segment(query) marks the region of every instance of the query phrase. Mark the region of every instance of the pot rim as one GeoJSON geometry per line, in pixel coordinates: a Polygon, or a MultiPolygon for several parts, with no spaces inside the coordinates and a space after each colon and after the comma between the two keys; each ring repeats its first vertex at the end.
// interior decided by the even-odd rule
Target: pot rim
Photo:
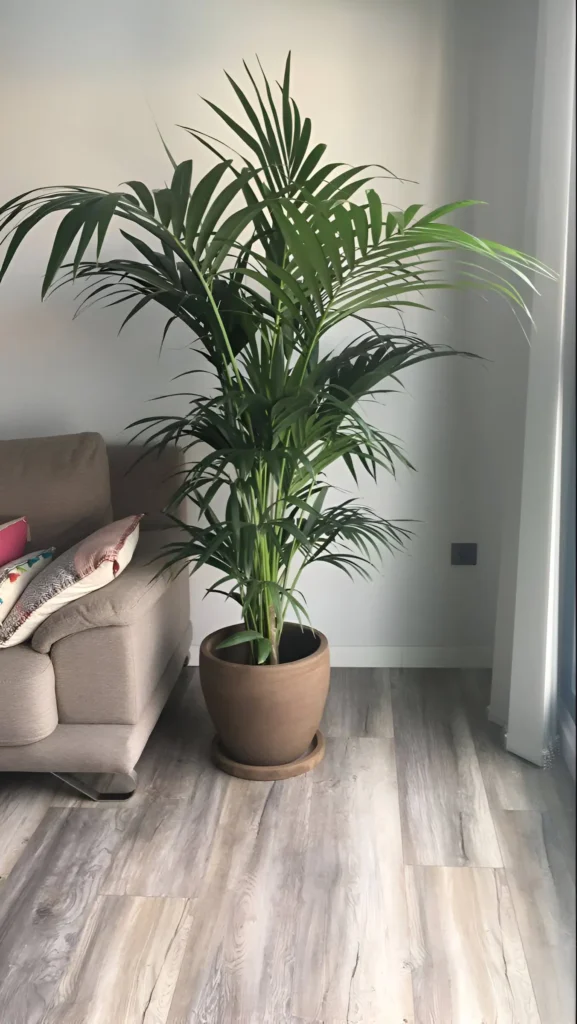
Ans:
{"type": "Polygon", "coordinates": [[[199,651],[200,655],[209,661],[226,666],[226,670],[236,670],[245,672],[249,669],[267,670],[276,672],[294,670],[321,658],[328,649],[328,640],[322,632],[308,625],[302,626],[298,623],[285,622],[285,626],[290,626],[314,634],[319,637],[319,646],[310,654],[297,660],[273,665],[268,664],[252,665],[226,661],[218,657],[213,651],[213,645],[216,638],[220,638],[223,633],[244,628],[243,623],[222,627],[210,633],[202,640],[199,651]]]}

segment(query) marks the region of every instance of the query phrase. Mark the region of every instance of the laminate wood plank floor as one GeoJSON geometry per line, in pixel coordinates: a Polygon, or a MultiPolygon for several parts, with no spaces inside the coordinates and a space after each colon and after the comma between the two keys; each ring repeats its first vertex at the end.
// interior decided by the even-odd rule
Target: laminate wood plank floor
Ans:
{"type": "Polygon", "coordinates": [[[323,722],[323,732],[326,737],[357,737],[390,738],[394,736],[391,700],[390,673],[377,669],[354,669],[334,668],[331,674],[331,684],[323,722]]]}
{"type": "Polygon", "coordinates": [[[49,775],[29,775],[25,773],[0,776],[0,879],[5,878],[16,863],[31,837],[42,821],[60,790],[58,782],[49,775]]]}
{"type": "Polygon", "coordinates": [[[392,670],[391,677],[396,753],[400,784],[401,816],[406,863],[411,865],[501,867],[502,859],[469,721],[461,694],[461,676],[456,671],[428,670],[392,670]]]}
{"type": "Polygon", "coordinates": [[[413,947],[411,957],[416,1019],[420,1021],[497,1022],[504,1024],[535,1024],[540,1020],[505,874],[502,869],[409,866],[405,868],[413,947]]]}
{"type": "Polygon", "coordinates": [[[571,1024],[574,1020],[575,829],[573,785],[561,763],[543,772],[504,751],[497,731],[486,721],[488,674],[475,672],[335,669],[323,726],[327,741],[326,759],[310,774],[286,782],[250,783],[220,774],[209,762],[211,731],[195,671],[189,670],[176,688],[138,764],[139,788],[130,801],[92,803],[45,776],[0,776],[0,1024],[571,1024]]]}
{"type": "Polygon", "coordinates": [[[46,1024],[111,1024],[116,1021],[141,1021],[147,1024],[165,1020],[172,997],[191,923],[188,901],[181,899],[167,899],[99,896],[78,945],[73,951],[52,1007],[46,1019],[46,1024]]]}
{"type": "Polygon", "coordinates": [[[98,815],[86,810],[50,809],[2,888],[0,904],[0,1021],[12,1024],[43,1024],[52,1005],[74,949],[92,912],[128,820],[133,812],[117,809],[104,809],[98,815]]]}
{"type": "Polygon", "coordinates": [[[542,1021],[575,1020],[575,788],[562,760],[558,759],[544,770],[507,753],[499,742],[499,730],[487,722],[484,711],[489,699],[486,674],[470,672],[464,675],[463,696],[474,724],[475,744],[507,874],[508,882],[542,1021]]]}

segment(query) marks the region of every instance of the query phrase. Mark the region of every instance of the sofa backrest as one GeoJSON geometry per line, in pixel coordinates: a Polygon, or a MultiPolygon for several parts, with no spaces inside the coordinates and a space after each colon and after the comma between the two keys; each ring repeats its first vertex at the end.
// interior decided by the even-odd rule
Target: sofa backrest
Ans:
{"type": "MultiPolygon", "coordinates": [[[[86,433],[0,441],[0,523],[26,515],[29,523],[31,537],[28,550],[55,545],[58,554],[110,521],[141,512],[145,514],[140,529],[158,529],[174,525],[162,512],[178,485],[185,458],[180,449],[168,448],[159,456],[152,452],[138,462],[146,448],[139,445],[106,445],[99,433],[86,433]]],[[[174,513],[187,521],[182,504],[174,513]]]]}
{"type": "Polygon", "coordinates": [[[110,479],[106,446],[99,433],[85,433],[11,440],[0,440],[0,521],[6,521],[25,515],[29,522],[31,538],[28,551],[54,545],[59,553],[101,527],[112,521],[110,479]]]}
{"type": "MultiPolygon", "coordinates": [[[[175,525],[161,511],[167,504],[182,479],[182,471],[185,465],[185,457],[182,451],[174,447],[167,448],[159,455],[151,450],[142,458],[147,449],[143,445],[108,445],[108,454],[112,505],[114,518],[119,519],[136,513],[146,513],[141,525],[142,530],[165,528],[175,525]]],[[[184,505],[172,510],[181,520],[186,521],[184,505]]]]}

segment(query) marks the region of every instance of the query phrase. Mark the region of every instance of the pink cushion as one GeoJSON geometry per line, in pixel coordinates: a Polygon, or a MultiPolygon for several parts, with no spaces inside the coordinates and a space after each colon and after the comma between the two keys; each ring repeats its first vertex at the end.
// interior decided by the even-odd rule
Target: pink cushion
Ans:
{"type": "Polygon", "coordinates": [[[28,524],[25,516],[3,524],[0,523],[0,567],[6,564],[22,557],[24,553],[28,537],[28,524]]]}
{"type": "Polygon", "coordinates": [[[36,629],[52,612],[81,596],[99,589],[117,577],[130,561],[138,540],[140,515],[135,515],[103,527],[57,558],[31,581],[0,627],[0,648],[11,647],[30,638],[36,629]]]}

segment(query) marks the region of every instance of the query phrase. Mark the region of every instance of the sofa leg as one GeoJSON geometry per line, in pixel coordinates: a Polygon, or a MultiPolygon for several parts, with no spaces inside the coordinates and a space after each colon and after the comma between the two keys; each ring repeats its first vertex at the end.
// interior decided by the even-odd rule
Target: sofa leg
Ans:
{"type": "Polygon", "coordinates": [[[78,792],[94,801],[109,799],[126,799],[133,794],[137,786],[137,774],[133,771],[125,774],[77,774],[53,772],[53,775],[78,792]]]}

